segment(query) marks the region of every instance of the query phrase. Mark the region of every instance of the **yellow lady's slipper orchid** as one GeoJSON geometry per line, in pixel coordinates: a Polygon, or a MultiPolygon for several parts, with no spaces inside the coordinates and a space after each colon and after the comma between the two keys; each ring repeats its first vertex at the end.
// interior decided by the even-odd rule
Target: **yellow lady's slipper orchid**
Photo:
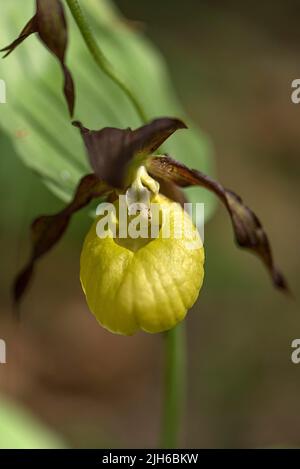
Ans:
{"type": "Polygon", "coordinates": [[[160,194],[155,194],[150,203],[159,204],[162,220],[158,235],[155,239],[119,239],[111,235],[101,239],[97,234],[97,225],[99,218],[95,221],[86,237],[81,254],[80,277],[89,308],[101,325],[112,332],[127,335],[133,334],[140,329],[152,333],[168,330],[184,319],[189,308],[195,303],[202,285],[204,274],[204,250],[199,234],[190,217],[179,205],[160,194]],[[164,237],[164,226],[168,223],[170,236],[164,237]],[[183,232],[181,237],[175,236],[181,226],[183,232]]]}
{"type": "Polygon", "coordinates": [[[132,334],[139,329],[150,332],[160,332],[171,328],[184,318],[187,311],[195,302],[203,281],[203,271],[204,253],[201,239],[189,216],[184,212],[179,204],[185,200],[180,188],[201,186],[214,193],[222,202],[230,216],[236,242],[241,247],[249,250],[258,256],[267,268],[274,286],[284,292],[290,292],[285,278],[275,264],[269,239],[259,219],[235,192],[224,187],[217,181],[197,170],[191,169],[167,155],[157,155],[153,153],[176,131],[187,127],[180,119],[166,117],[157,119],[135,130],[106,127],[99,130],[90,130],[77,121],[72,124],[79,129],[84,142],[93,172],[81,178],[71,201],[56,214],[39,216],[31,225],[32,248],[28,261],[16,277],[13,288],[13,295],[17,313],[20,302],[31,281],[38,260],[48,252],[63,236],[74,214],[97,198],[108,201],[114,201],[114,208],[120,208],[120,199],[124,196],[126,207],[126,229],[128,236],[123,237],[124,225],[124,216],[119,217],[112,211],[109,217],[109,228],[104,236],[98,233],[99,224],[103,227],[103,218],[100,213],[86,238],[81,255],[81,283],[91,310],[102,325],[111,331],[122,334],[132,334]],[[157,204],[159,208],[156,223],[152,223],[157,208],[157,204]],[[159,180],[161,185],[161,191],[170,198],[159,195],[159,180]],[[147,228],[147,232],[138,229],[139,225],[147,228]],[[166,236],[166,227],[170,227],[170,234],[166,236]],[[154,202],[156,209],[151,208],[154,202]]]}

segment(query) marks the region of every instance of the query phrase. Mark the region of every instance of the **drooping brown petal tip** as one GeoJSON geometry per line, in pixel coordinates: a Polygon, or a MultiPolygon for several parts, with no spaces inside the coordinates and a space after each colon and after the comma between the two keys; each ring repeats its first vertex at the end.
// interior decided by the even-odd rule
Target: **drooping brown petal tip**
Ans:
{"type": "Polygon", "coordinates": [[[87,205],[93,199],[110,193],[111,189],[107,184],[99,180],[95,174],[90,174],[83,177],[79,183],[74,196],[71,202],[57,214],[41,216],[34,220],[31,226],[31,239],[32,247],[30,259],[24,268],[17,277],[14,283],[13,290],[13,297],[15,305],[18,305],[28,287],[34,271],[36,261],[47,252],[61,239],[65,232],[74,213],[87,205]]]}
{"type": "Polygon", "coordinates": [[[83,126],[81,122],[77,121],[72,122],[74,126],[80,129],[81,134],[86,147],[90,163],[93,170],[99,177],[115,187],[122,188],[124,183],[127,167],[133,157],[139,154],[146,156],[150,154],[158,148],[167,138],[173,134],[176,130],[186,128],[186,126],[181,120],[173,118],[159,118],[135,130],[128,129],[120,129],[108,127],[98,130],[91,130],[83,126]]]}
{"type": "Polygon", "coordinates": [[[6,57],[29,36],[34,33],[38,33],[40,39],[45,46],[56,56],[60,63],[64,76],[64,93],[70,115],[72,116],[74,111],[75,95],[75,89],[73,79],[71,74],[65,63],[65,58],[68,40],[68,36],[67,25],[63,6],[60,0],[36,0],[36,14],[27,24],[21,32],[17,39],[8,46],[0,50],[0,52],[7,52],[4,57],[6,57]]]}
{"type": "Polygon", "coordinates": [[[213,192],[218,196],[225,206],[230,215],[237,244],[241,247],[248,249],[259,257],[265,265],[269,272],[274,286],[286,293],[290,293],[289,288],[285,279],[275,265],[269,240],[264,230],[260,221],[253,211],[247,207],[239,196],[230,190],[226,189],[219,183],[208,176],[196,170],[192,170],[169,157],[153,157],[147,161],[147,167],[149,171],[153,176],[162,178],[172,182],[181,187],[185,187],[197,185],[204,187],[213,192]]]}

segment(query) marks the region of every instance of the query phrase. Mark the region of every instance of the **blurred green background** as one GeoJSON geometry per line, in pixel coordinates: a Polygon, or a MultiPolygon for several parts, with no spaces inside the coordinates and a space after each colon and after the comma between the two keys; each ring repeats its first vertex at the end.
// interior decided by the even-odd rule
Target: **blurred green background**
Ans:
{"type": "MultiPolygon", "coordinates": [[[[300,337],[298,292],[300,271],[298,242],[300,234],[299,211],[300,105],[291,104],[291,80],[300,77],[299,55],[300,49],[299,2],[252,2],[195,0],[154,2],[118,0],[117,4],[126,17],[134,20],[127,25],[149,37],[165,56],[171,73],[171,78],[186,112],[210,138],[214,148],[216,173],[220,181],[240,194],[262,219],[272,242],[277,262],[285,273],[296,296],[296,301],[289,300],[273,290],[266,272],[254,257],[235,248],[230,223],[223,208],[219,207],[205,229],[206,263],[206,279],[199,300],[188,316],[188,408],[181,446],[198,448],[300,446],[300,367],[290,361],[292,339],[300,337]]],[[[101,329],[87,309],[79,284],[78,265],[82,240],[90,224],[86,211],[76,217],[66,237],[54,251],[39,264],[37,276],[24,304],[22,325],[16,331],[12,324],[9,288],[14,275],[28,254],[28,227],[31,219],[40,214],[58,210],[62,204],[17,157],[13,139],[2,132],[0,168],[1,216],[1,300],[0,337],[7,342],[7,365],[0,365],[0,392],[19,401],[70,447],[153,447],[157,445],[160,418],[163,363],[163,336],[140,334],[129,338],[115,336],[101,329]]],[[[0,62],[0,79],[6,63],[0,62]]],[[[1,35],[1,45],[11,40],[1,35]]],[[[20,131],[14,138],[22,138],[20,131]]]]}

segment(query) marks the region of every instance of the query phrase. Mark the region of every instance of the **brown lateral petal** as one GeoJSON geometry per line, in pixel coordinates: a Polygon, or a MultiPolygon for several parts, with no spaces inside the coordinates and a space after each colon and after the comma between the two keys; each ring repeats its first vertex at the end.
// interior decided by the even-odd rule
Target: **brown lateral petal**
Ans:
{"type": "Polygon", "coordinates": [[[37,33],[45,46],[56,56],[60,63],[64,76],[64,93],[67,103],[70,115],[72,116],[74,111],[75,93],[73,78],[65,62],[65,58],[68,40],[68,36],[67,25],[63,6],[60,0],[36,0],[36,14],[27,24],[20,34],[19,37],[8,46],[0,50],[0,52],[7,52],[5,58],[32,33],[37,33]]]}
{"type": "Polygon", "coordinates": [[[173,133],[178,129],[186,127],[181,120],[170,118],[160,118],[133,131],[130,129],[120,129],[107,127],[100,130],[90,130],[86,128],[78,121],[72,123],[79,128],[86,147],[91,166],[97,175],[114,187],[123,187],[127,166],[134,155],[141,154],[149,154],[156,149],[173,133]]]}
{"type": "Polygon", "coordinates": [[[53,247],[61,238],[65,232],[74,213],[87,205],[93,199],[110,193],[111,189],[107,184],[99,180],[97,176],[93,174],[89,174],[82,178],[77,188],[72,201],[58,213],[53,215],[43,215],[34,220],[31,226],[31,234],[32,250],[30,258],[27,264],[17,277],[14,284],[13,296],[16,304],[18,304],[26,290],[31,279],[34,269],[36,261],[53,247]]]}
{"type": "Polygon", "coordinates": [[[181,187],[186,187],[196,185],[202,186],[215,193],[221,200],[227,209],[231,218],[236,241],[239,246],[248,249],[260,257],[270,274],[275,287],[286,292],[289,291],[287,283],[284,277],[275,266],[269,241],[260,221],[251,209],[246,206],[238,195],[231,191],[225,188],[219,183],[215,181],[208,176],[196,170],[191,170],[184,165],[169,157],[153,157],[147,161],[147,167],[149,171],[153,176],[162,178],[172,182],[181,187]]]}

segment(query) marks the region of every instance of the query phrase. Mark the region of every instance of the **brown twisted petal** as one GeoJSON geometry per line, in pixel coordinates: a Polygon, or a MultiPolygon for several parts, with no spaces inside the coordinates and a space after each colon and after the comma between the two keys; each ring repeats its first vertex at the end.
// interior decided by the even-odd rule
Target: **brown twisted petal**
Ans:
{"type": "Polygon", "coordinates": [[[105,183],[99,180],[97,176],[93,174],[89,174],[82,178],[77,188],[72,201],[59,212],[52,215],[43,215],[34,220],[31,226],[31,239],[32,247],[30,259],[23,269],[19,274],[14,282],[13,297],[16,304],[20,302],[28,286],[34,271],[35,265],[37,260],[51,249],[63,236],[68,226],[73,215],[88,204],[92,199],[107,195],[111,192],[111,188],[105,183]]]}
{"type": "Polygon", "coordinates": [[[232,191],[225,188],[218,182],[199,171],[190,169],[184,165],[169,157],[154,157],[148,160],[146,164],[149,173],[154,177],[158,177],[172,182],[181,187],[195,186],[196,185],[201,186],[215,193],[224,204],[231,218],[233,228],[236,242],[240,247],[248,249],[259,257],[264,263],[270,274],[275,287],[289,293],[288,285],[284,277],[277,268],[274,263],[272,252],[269,240],[260,221],[253,211],[245,205],[240,197],[232,191]]]}

